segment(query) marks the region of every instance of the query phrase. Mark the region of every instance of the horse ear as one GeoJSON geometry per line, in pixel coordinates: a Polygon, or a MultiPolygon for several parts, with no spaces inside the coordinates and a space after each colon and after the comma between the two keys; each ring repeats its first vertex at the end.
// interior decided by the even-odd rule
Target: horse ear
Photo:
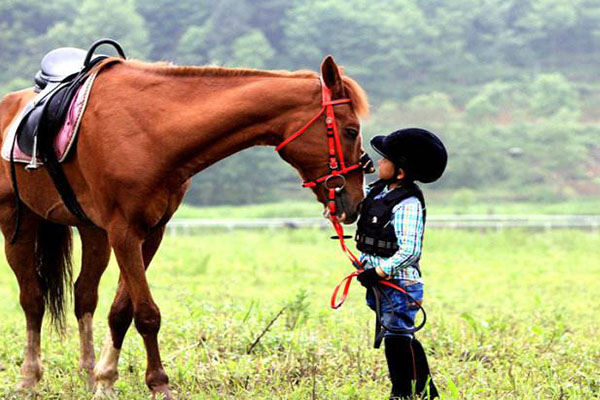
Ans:
{"type": "Polygon", "coordinates": [[[321,75],[326,86],[331,90],[332,94],[332,98],[344,97],[343,83],[339,69],[332,56],[328,55],[323,61],[321,65],[321,75]]]}

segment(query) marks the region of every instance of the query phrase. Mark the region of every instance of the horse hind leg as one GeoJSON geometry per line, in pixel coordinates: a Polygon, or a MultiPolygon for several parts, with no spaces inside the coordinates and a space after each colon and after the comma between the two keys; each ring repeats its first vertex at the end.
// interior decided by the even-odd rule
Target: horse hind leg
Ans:
{"type": "Polygon", "coordinates": [[[21,377],[18,388],[32,388],[38,383],[42,376],[43,370],[41,360],[41,330],[45,307],[45,300],[48,294],[47,282],[43,281],[37,270],[38,266],[37,242],[42,238],[38,236],[43,229],[42,225],[46,223],[26,208],[22,207],[22,216],[20,233],[16,243],[11,244],[10,239],[13,232],[16,213],[12,206],[3,201],[0,205],[1,228],[5,237],[5,252],[7,260],[17,279],[20,291],[20,303],[26,318],[27,340],[24,355],[24,359],[21,369],[21,377]]]}
{"type": "Polygon", "coordinates": [[[94,376],[95,358],[93,340],[93,317],[98,301],[98,288],[101,277],[106,269],[110,258],[110,248],[106,232],[96,227],[78,227],[82,244],[82,262],[81,271],[75,283],[74,291],[75,307],[75,315],[78,321],[80,345],[80,353],[79,370],[86,375],[88,387],[91,391],[94,386],[94,376]]]}
{"type": "MultiPolygon", "coordinates": [[[[20,293],[20,303],[25,315],[26,320],[27,340],[24,352],[24,359],[21,369],[21,377],[18,388],[33,388],[42,377],[43,371],[41,360],[41,329],[45,309],[42,284],[36,272],[36,263],[34,258],[35,238],[35,224],[27,216],[23,215],[21,233],[18,241],[14,244],[9,243],[13,228],[12,224],[2,224],[3,231],[5,238],[5,252],[7,260],[18,281],[20,293]]],[[[27,212],[23,209],[23,214],[27,212]]]]}

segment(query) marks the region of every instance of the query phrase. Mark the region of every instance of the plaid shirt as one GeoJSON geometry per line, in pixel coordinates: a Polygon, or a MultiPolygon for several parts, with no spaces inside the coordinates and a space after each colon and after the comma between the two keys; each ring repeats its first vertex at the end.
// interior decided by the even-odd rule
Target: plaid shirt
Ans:
{"type": "MultiPolygon", "coordinates": [[[[423,220],[423,209],[417,197],[413,196],[402,201],[393,208],[391,224],[393,224],[399,247],[398,251],[390,257],[386,258],[365,253],[361,253],[360,260],[367,269],[374,268],[378,266],[388,275],[395,279],[423,282],[418,269],[412,266],[420,259],[422,247],[422,240],[424,227],[423,220]]],[[[374,198],[377,199],[388,193],[390,189],[386,188],[374,198]]]]}

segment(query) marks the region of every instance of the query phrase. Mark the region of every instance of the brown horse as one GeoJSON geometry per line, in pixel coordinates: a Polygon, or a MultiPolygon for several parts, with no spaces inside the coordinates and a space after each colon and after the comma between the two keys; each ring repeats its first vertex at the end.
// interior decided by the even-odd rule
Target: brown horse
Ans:
{"type": "MultiPolygon", "coordinates": [[[[40,334],[45,307],[59,325],[64,319],[63,302],[70,280],[70,226],[77,226],[81,235],[83,255],[81,272],[75,284],[75,313],[79,324],[81,348],[80,368],[88,372],[99,392],[112,392],[117,376],[117,364],[122,343],[132,319],[144,342],[147,354],[146,382],[153,394],[162,393],[169,399],[168,378],[162,366],[157,338],[160,325],[160,312],[151,295],[145,273],[162,239],[165,225],[180,204],[190,177],[227,156],[254,145],[279,145],[321,109],[321,81],[315,72],[266,71],[204,67],[183,67],[109,59],[114,62],[98,75],[81,125],[76,152],[62,165],[81,206],[94,225],[83,225],[65,206],[45,170],[27,171],[19,164],[16,172],[22,202],[21,231],[15,244],[10,243],[16,220],[15,198],[9,178],[9,164],[3,160],[0,166],[0,215],[7,259],[18,280],[21,304],[26,316],[27,342],[20,386],[32,387],[41,379],[40,334]],[[104,347],[98,364],[94,365],[92,318],[97,302],[98,283],[108,263],[111,247],[114,252],[121,272],[117,293],[108,317],[111,334],[104,347]]],[[[368,112],[366,96],[356,82],[342,74],[330,56],[321,65],[322,82],[331,92],[332,100],[349,97],[352,102],[335,105],[335,122],[341,138],[341,152],[348,164],[357,164],[363,152],[358,118],[368,112]]],[[[329,174],[328,140],[325,131],[325,115],[321,115],[301,137],[281,149],[280,156],[295,168],[305,181],[329,174]]],[[[337,212],[343,222],[350,223],[356,219],[363,196],[363,170],[356,169],[346,174],[346,186],[339,194],[337,212]]],[[[35,94],[30,90],[8,94],[0,104],[0,131],[4,136],[11,121],[35,94]]],[[[312,188],[320,203],[327,204],[328,189],[321,182],[312,188]]]]}

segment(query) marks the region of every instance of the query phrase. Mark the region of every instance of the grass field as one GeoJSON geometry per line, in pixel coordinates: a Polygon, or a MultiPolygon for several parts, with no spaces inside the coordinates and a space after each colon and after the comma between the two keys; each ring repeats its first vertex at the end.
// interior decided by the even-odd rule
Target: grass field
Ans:
{"type": "MultiPolygon", "coordinates": [[[[332,288],[351,269],[334,241],[326,239],[328,232],[313,230],[219,232],[195,236],[166,237],[148,275],[154,295],[163,315],[160,339],[164,363],[174,390],[181,399],[385,399],[389,389],[383,351],[371,349],[373,318],[363,301],[364,289],[355,282],[345,305],[335,312],[327,307],[332,288]],[[286,309],[249,356],[246,349],[285,305],[286,309]]],[[[433,375],[445,399],[600,399],[600,348],[598,318],[600,311],[600,235],[574,231],[535,233],[513,230],[488,233],[429,230],[422,264],[426,280],[426,303],[429,321],[420,337],[429,354],[433,375]]],[[[78,348],[76,321],[71,317],[67,334],[64,338],[45,328],[42,343],[45,372],[36,398],[43,399],[90,399],[77,372],[78,348]]],[[[25,333],[24,318],[19,305],[17,285],[11,271],[2,258],[0,270],[0,399],[23,398],[13,390],[18,378],[25,333]]],[[[130,329],[120,361],[120,380],[116,383],[120,399],[149,399],[144,382],[145,358],[142,342],[136,331],[130,329]]],[[[106,331],[106,315],[115,290],[118,271],[113,261],[102,281],[100,300],[95,325],[97,355],[106,331]]]]}

